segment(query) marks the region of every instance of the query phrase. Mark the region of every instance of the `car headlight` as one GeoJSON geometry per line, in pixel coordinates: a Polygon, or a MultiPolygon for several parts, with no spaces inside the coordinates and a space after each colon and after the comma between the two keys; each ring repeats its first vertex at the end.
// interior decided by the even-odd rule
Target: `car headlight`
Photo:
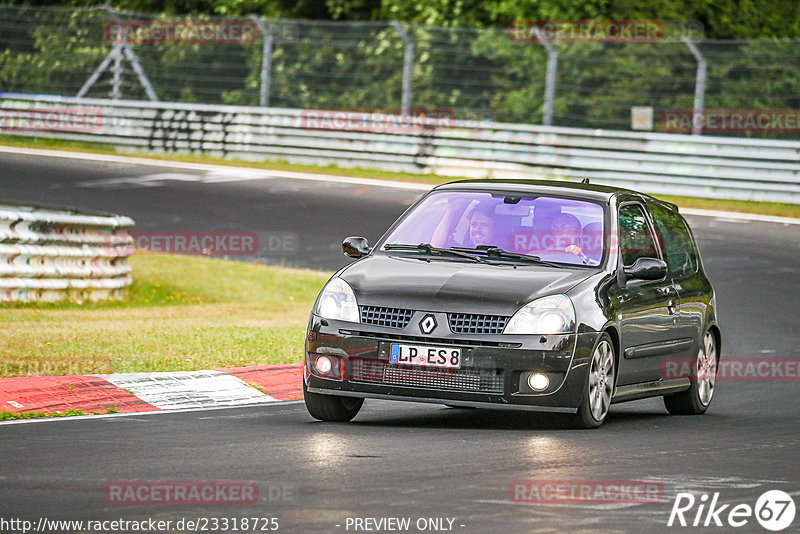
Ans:
{"type": "Polygon", "coordinates": [[[554,295],[535,300],[527,304],[517,311],[505,327],[504,334],[523,334],[546,335],[572,332],[575,326],[575,314],[572,302],[566,295],[554,295]]]}
{"type": "Polygon", "coordinates": [[[321,293],[314,310],[316,314],[324,318],[334,320],[340,320],[352,322],[360,322],[360,316],[356,299],[352,288],[343,280],[339,278],[335,278],[330,280],[321,293]]]}

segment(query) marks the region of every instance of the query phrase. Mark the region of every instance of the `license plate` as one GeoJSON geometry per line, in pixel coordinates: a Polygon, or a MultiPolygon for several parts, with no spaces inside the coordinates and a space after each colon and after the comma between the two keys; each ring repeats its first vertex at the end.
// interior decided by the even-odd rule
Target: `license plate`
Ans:
{"type": "Polygon", "coordinates": [[[461,365],[461,360],[462,352],[460,348],[455,348],[435,347],[423,345],[416,345],[392,343],[390,349],[390,363],[413,365],[420,365],[433,367],[459,369],[461,365]]]}

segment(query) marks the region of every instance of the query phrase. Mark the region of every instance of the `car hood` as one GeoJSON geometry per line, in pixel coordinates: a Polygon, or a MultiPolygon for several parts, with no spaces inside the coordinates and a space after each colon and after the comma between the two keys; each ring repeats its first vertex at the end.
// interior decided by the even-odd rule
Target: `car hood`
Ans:
{"type": "Polygon", "coordinates": [[[339,276],[350,284],[360,305],[391,307],[429,311],[478,313],[509,316],[516,312],[521,306],[536,298],[565,292],[598,271],[571,267],[558,268],[536,265],[495,265],[468,262],[435,260],[429,263],[417,258],[425,256],[403,257],[396,255],[375,255],[366,257],[344,269],[339,276]]]}

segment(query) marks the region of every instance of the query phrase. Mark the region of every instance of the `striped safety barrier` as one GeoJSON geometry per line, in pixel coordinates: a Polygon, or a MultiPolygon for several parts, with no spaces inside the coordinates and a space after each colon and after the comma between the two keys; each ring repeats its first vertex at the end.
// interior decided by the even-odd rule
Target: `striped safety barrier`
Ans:
{"type": "Polygon", "coordinates": [[[535,178],[574,181],[589,177],[592,183],[630,188],[648,193],[800,204],[800,140],[758,139],[744,137],[588,129],[459,120],[413,122],[425,115],[403,116],[329,110],[309,110],[182,103],[111,100],[3,93],[0,97],[0,133],[109,144],[127,152],[202,154],[225,158],[257,161],[284,160],[291,163],[362,168],[457,177],[535,178]]]}
{"type": "Polygon", "coordinates": [[[134,242],[127,230],[135,224],[131,218],[112,214],[70,209],[3,203],[0,207],[0,301],[55,301],[69,299],[79,302],[122,298],[126,289],[132,282],[128,257],[134,252],[134,242]]]}

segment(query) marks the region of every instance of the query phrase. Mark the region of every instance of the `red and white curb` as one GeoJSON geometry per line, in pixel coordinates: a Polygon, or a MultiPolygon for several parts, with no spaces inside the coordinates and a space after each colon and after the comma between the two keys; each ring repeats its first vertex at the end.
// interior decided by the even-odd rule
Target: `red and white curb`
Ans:
{"type": "Polygon", "coordinates": [[[302,399],[302,364],[245,367],[217,370],[141,373],[76,376],[48,376],[0,378],[0,411],[15,412],[65,412],[69,410],[81,410],[87,413],[106,413],[110,410],[123,413],[195,408],[208,408],[265,403],[302,399]]]}

